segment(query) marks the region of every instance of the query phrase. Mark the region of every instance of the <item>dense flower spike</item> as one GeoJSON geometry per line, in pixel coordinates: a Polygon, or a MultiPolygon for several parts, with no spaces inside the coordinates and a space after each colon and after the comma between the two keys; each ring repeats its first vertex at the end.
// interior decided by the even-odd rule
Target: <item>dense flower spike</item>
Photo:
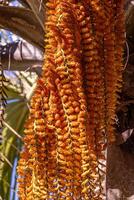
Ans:
{"type": "Polygon", "coordinates": [[[45,59],[42,76],[38,81],[34,96],[32,96],[30,114],[25,127],[24,148],[22,151],[19,163],[18,170],[19,194],[20,200],[53,200],[58,199],[75,200],[99,200],[104,199],[104,191],[103,185],[105,174],[105,152],[107,143],[114,141],[114,131],[115,111],[117,103],[117,93],[121,86],[122,60],[124,37],[124,23],[123,0],[102,0],[83,0],[79,1],[73,0],[50,0],[46,3],[47,17],[45,24],[46,35],[45,38],[45,59]]]}

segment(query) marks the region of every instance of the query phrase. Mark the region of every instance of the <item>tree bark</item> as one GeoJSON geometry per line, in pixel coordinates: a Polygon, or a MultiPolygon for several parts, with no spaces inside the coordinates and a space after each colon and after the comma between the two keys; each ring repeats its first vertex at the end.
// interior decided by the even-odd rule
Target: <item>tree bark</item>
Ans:
{"type": "Polygon", "coordinates": [[[115,145],[112,145],[108,147],[107,158],[107,181],[106,185],[107,189],[107,200],[134,200],[134,154],[130,154],[129,152],[123,151],[122,150],[119,146],[115,145]]]}
{"type": "MultiPolygon", "coordinates": [[[[128,137],[127,141],[124,141],[124,143],[120,145],[115,144],[111,145],[108,146],[107,155],[107,175],[106,173],[107,179],[106,183],[107,193],[107,200],[134,200],[134,137],[132,133],[131,137],[128,137]]],[[[117,113],[120,119],[119,118],[119,123],[121,127],[119,135],[120,134],[124,131],[130,128],[134,128],[134,72],[134,6],[130,4],[126,12],[126,30],[127,42],[129,49],[126,49],[126,57],[128,57],[129,58],[127,66],[124,70],[123,77],[123,86],[122,91],[120,95],[120,103],[119,108],[117,113]]],[[[128,0],[127,3],[129,2],[128,0]]]]}

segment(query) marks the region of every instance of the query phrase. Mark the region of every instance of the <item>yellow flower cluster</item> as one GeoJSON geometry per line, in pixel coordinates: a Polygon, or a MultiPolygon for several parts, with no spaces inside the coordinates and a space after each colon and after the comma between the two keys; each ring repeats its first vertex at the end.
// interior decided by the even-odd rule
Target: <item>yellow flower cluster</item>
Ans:
{"type": "Polygon", "coordinates": [[[24,147],[21,154],[18,169],[19,194],[20,200],[100,200],[104,198],[104,193],[102,184],[105,176],[105,150],[108,142],[114,142],[114,131],[115,111],[117,103],[117,94],[121,85],[121,76],[123,68],[122,63],[122,59],[124,39],[124,21],[123,0],[49,0],[46,4],[47,20],[45,23],[46,36],[45,37],[45,59],[42,76],[38,81],[36,90],[31,102],[30,114],[25,127],[24,147]]]}

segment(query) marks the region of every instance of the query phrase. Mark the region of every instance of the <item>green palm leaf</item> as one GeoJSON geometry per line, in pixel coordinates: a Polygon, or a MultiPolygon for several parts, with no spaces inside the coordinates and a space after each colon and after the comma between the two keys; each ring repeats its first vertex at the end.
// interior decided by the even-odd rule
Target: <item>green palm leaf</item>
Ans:
{"type": "MultiPolygon", "coordinates": [[[[22,92],[20,93],[17,88],[10,84],[7,88],[8,99],[7,100],[8,104],[5,111],[5,117],[4,128],[2,132],[2,143],[0,146],[0,160],[1,158],[0,165],[0,194],[3,200],[4,199],[10,199],[10,190],[15,190],[15,185],[14,188],[11,188],[11,183],[13,167],[15,159],[19,157],[19,152],[21,148],[22,144],[21,136],[23,135],[24,123],[27,116],[28,112],[27,100],[25,96],[22,92]]],[[[29,80],[28,79],[27,84],[29,84],[29,80]]]]}

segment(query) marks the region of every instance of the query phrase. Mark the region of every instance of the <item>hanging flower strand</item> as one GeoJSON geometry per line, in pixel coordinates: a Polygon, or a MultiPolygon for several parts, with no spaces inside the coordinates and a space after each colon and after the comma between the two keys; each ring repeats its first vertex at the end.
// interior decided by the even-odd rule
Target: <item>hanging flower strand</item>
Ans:
{"type": "Polygon", "coordinates": [[[106,163],[105,152],[107,145],[115,140],[114,131],[115,112],[118,101],[117,94],[121,87],[122,61],[124,40],[124,21],[123,0],[117,1],[111,0],[107,1],[91,0],[83,0],[79,1],[73,0],[49,0],[46,4],[47,19],[45,23],[45,28],[46,32],[45,39],[45,55],[42,76],[38,81],[35,93],[31,100],[30,114],[25,127],[24,148],[21,153],[18,170],[19,196],[20,200],[48,200],[53,199],[80,200],[101,200],[105,197],[103,185],[106,170],[105,163],[106,163]]]}

